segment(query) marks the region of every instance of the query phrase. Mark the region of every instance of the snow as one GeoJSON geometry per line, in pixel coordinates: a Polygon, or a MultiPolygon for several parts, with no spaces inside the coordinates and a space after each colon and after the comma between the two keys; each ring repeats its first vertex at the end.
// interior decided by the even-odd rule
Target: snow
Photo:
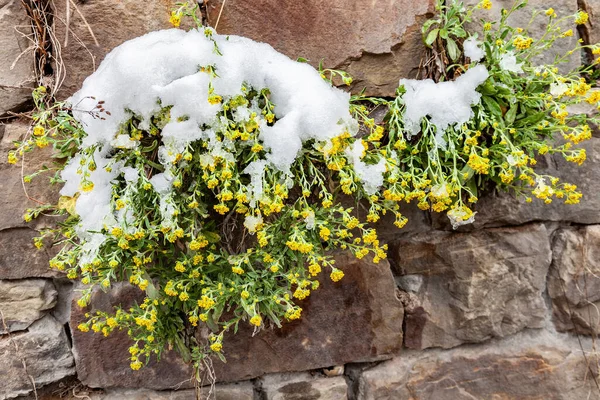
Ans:
{"type": "Polygon", "coordinates": [[[472,62],[478,62],[483,58],[485,54],[484,50],[479,47],[482,44],[474,37],[472,36],[463,42],[464,53],[466,57],[470,58],[472,62]]]}
{"type": "Polygon", "coordinates": [[[386,164],[384,159],[380,159],[377,164],[367,164],[362,161],[363,154],[365,150],[364,143],[360,140],[356,140],[351,147],[346,150],[346,154],[351,162],[356,173],[362,183],[364,189],[367,194],[374,195],[383,184],[383,175],[386,170],[386,164]]]}
{"type": "MultiPolygon", "coordinates": [[[[309,139],[327,140],[347,130],[356,133],[357,125],[350,115],[348,108],[349,94],[332,87],[321,79],[317,71],[308,64],[298,63],[275,51],[271,46],[240,37],[212,34],[222,56],[213,52],[213,42],[205,36],[204,31],[171,29],[150,33],[124,43],[109,53],[97,71],[85,80],[82,88],[70,100],[74,107],[74,116],[83,124],[88,135],[84,141],[84,146],[111,143],[115,146],[128,148],[134,146],[117,135],[120,125],[128,120],[133,114],[142,120],[141,128],[148,127],[149,118],[164,106],[171,105],[171,121],[164,127],[163,136],[172,139],[170,146],[180,148],[194,140],[206,137],[199,127],[219,124],[215,119],[223,104],[209,104],[209,82],[213,86],[215,94],[225,98],[241,94],[244,83],[258,90],[269,87],[278,120],[273,127],[265,127],[260,137],[271,151],[266,158],[279,169],[287,171],[293,162],[303,142],[309,139]],[[99,100],[104,100],[103,107],[111,113],[100,120],[93,112],[99,100]],[[199,67],[213,66],[217,75],[213,78],[210,73],[199,71],[199,67]],[[187,121],[177,122],[179,117],[185,117],[187,121]]],[[[236,113],[236,119],[246,119],[249,113],[243,109],[236,113]]]]}
{"type": "MultiPolygon", "coordinates": [[[[98,168],[87,178],[95,185],[90,192],[81,192],[76,204],[76,210],[80,217],[78,231],[84,239],[94,241],[85,244],[87,261],[100,246],[104,237],[86,234],[133,218],[129,207],[116,211],[111,203],[113,181],[122,176],[131,185],[140,179],[139,173],[132,168],[116,165],[110,158],[115,149],[133,150],[141,144],[120,130],[134,115],[140,122],[139,129],[149,129],[151,117],[170,105],[170,118],[161,129],[162,142],[158,149],[158,160],[165,168],[165,172],[153,176],[150,181],[159,198],[159,207],[165,226],[173,223],[172,168],[175,157],[184,151],[189,144],[200,139],[208,141],[208,150],[200,162],[211,164],[217,156],[234,163],[234,144],[229,139],[219,142],[215,133],[226,131],[228,122],[222,115],[223,103],[235,96],[246,94],[243,90],[250,87],[258,91],[268,87],[277,120],[269,127],[256,101],[238,107],[233,114],[234,121],[249,121],[254,113],[265,154],[263,159],[253,161],[243,171],[250,176],[249,192],[253,206],[263,196],[263,177],[267,167],[288,173],[304,142],[308,140],[326,141],[345,132],[355,135],[359,126],[349,113],[349,94],[327,84],[310,65],[293,61],[266,44],[235,36],[206,35],[204,30],[188,30],[170,29],[150,33],[124,43],[109,53],[96,71],[84,81],[82,88],[70,98],[74,116],[82,125],[86,133],[81,150],[97,148],[94,158],[98,168]],[[223,100],[209,102],[209,96],[220,96],[223,100]],[[111,164],[111,173],[103,168],[111,164]],[[216,43],[221,55],[213,50],[216,43]],[[207,67],[214,68],[214,76],[207,67]]],[[[78,154],[65,168],[61,175],[65,184],[60,194],[74,197],[80,190],[82,177],[79,173],[82,156],[78,154]]],[[[258,220],[248,219],[248,225],[255,228],[258,220]]]]}
{"type": "Polygon", "coordinates": [[[481,96],[475,89],[488,78],[489,74],[484,65],[478,65],[468,70],[454,81],[435,83],[432,79],[418,80],[400,79],[400,85],[405,87],[406,92],[403,97],[406,107],[404,115],[405,131],[409,139],[421,131],[421,119],[429,115],[431,123],[436,127],[436,142],[439,147],[446,149],[446,142],[443,138],[444,131],[450,126],[464,123],[473,117],[472,106],[479,103],[481,96]]]}
{"type": "Polygon", "coordinates": [[[515,55],[513,51],[508,51],[504,54],[503,54],[500,60],[499,65],[503,70],[516,73],[520,73],[523,72],[522,67],[522,63],[518,63],[515,55]]]}

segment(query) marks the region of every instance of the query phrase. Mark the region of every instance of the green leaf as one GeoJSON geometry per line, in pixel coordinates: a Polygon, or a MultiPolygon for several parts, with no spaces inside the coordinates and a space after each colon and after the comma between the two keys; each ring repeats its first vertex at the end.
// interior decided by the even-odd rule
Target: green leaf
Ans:
{"type": "Polygon", "coordinates": [[[453,27],[452,34],[455,36],[461,38],[463,38],[467,36],[466,32],[462,27],[458,26],[454,28],[453,27]]]}
{"type": "Polygon", "coordinates": [[[220,237],[217,233],[211,232],[203,232],[204,237],[205,236],[209,243],[216,243],[220,242],[220,237]]]}
{"type": "Polygon", "coordinates": [[[534,114],[522,119],[518,120],[515,122],[515,126],[519,127],[523,127],[532,126],[536,124],[544,118],[546,114],[545,112],[540,112],[535,114],[534,114]]]}
{"type": "Polygon", "coordinates": [[[447,29],[445,28],[441,28],[439,32],[440,37],[444,39],[448,39],[449,38],[447,29]]]}
{"type": "Polygon", "coordinates": [[[429,48],[437,38],[437,36],[439,31],[440,30],[436,28],[430,32],[425,40],[425,43],[429,48]]]}
{"type": "Polygon", "coordinates": [[[483,95],[482,98],[485,108],[494,116],[499,120],[503,119],[502,118],[502,111],[500,106],[497,101],[492,97],[483,95]]]}
{"type": "Polygon", "coordinates": [[[481,94],[486,95],[493,95],[497,93],[497,90],[495,86],[493,81],[491,79],[487,79],[483,84],[479,86],[478,90],[481,94]]]}
{"type": "Polygon", "coordinates": [[[432,25],[439,22],[439,21],[431,19],[425,22],[422,27],[422,34],[424,35],[429,29],[432,25]]]}
{"type": "Polygon", "coordinates": [[[516,115],[518,108],[518,103],[516,103],[512,105],[511,106],[505,115],[505,120],[507,124],[507,125],[511,125],[515,121],[516,115]]]}
{"type": "Polygon", "coordinates": [[[298,57],[296,61],[302,63],[308,63],[308,60],[306,58],[302,57],[298,57]]]}
{"type": "Polygon", "coordinates": [[[450,58],[452,61],[456,61],[460,55],[460,51],[456,43],[453,39],[448,38],[447,41],[447,46],[448,54],[450,58]]]}

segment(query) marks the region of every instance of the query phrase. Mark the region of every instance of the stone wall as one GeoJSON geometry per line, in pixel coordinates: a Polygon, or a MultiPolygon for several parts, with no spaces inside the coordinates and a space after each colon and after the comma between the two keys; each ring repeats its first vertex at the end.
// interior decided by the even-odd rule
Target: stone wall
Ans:
{"type": "MultiPolygon", "coordinates": [[[[542,158],[537,165],[578,185],[586,196],[578,206],[525,204],[508,195],[489,193],[477,205],[476,223],[454,232],[445,217],[426,213],[407,205],[410,222],[401,232],[385,221],[380,223],[381,235],[390,245],[389,262],[375,264],[339,255],[346,277],[337,284],[323,279],[322,287],[303,303],[303,319],[278,330],[266,330],[253,337],[250,327],[242,327],[235,338],[226,341],[227,364],[214,362],[217,384],[203,389],[221,399],[339,400],[396,399],[400,400],[509,399],[600,399],[597,352],[593,341],[600,331],[600,131],[586,145],[588,160],[581,168],[568,166],[558,158],[542,158]]],[[[7,165],[6,156],[13,142],[25,136],[29,125],[15,113],[31,109],[30,89],[37,85],[31,44],[27,39],[33,28],[20,0],[0,0],[0,308],[0,400],[14,397],[33,398],[34,384],[39,398],[144,399],[193,399],[194,393],[190,370],[172,353],[136,373],[128,368],[126,335],[116,333],[107,338],[75,330],[85,311],[70,303],[77,289],[63,276],[46,268],[51,250],[36,251],[31,240],[37,231],[53,221],[46,216],[26,225],[20,216],[37,201],[54,199],[57,191],[36,180],[23,192],[20,167],[7,165]]],[[[286,0],[228,0],[219,19],[219,33],[243,35],[266,42],[293,58],[303,56],[316,65],[323,58],[325,66],[345,69],[355,77],[352,90],[385,96],[393,96],[399,77],[415,77],[423,52],[419,25],[433,13],[434,1],[286,0]]],[[[65,98],[75,91],[111,48],[130,38],[168,26],[170,0],[91,0],[71,2],[69,19],[64,1],[54,1],[53,32],[60,46],[61,63],[54,70],[66,72],[59,96],[65,98]]],[[[111,293],[94,293],[91,309],[103,309],[130,301],[139,294],[135,288],[120,284],[111,293]]],[[[600,14],[600,0],[560,0],[551,3],[558,13],[574,13],[578,7],[600,14]]],[[[23,173],[28,174],[49,161],[47,152],[27,157],[23,173]]],[[[578,32],[584,40],[599,41],[598,19],[592,16],[590,24],[578,32]]],[[[206,0],[206,19],[215,25],[224,0],[206,0]]],[[[532,7],[548,8],[546,1],[531,0],[532,7]]],[[[494,1],[496,10],[510,0],[494,1]]]]}

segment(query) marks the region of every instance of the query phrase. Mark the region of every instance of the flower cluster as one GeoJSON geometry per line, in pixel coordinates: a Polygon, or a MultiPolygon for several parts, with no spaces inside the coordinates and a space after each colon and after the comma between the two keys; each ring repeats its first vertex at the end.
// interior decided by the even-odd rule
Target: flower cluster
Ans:
{"type": "MultiPolygon", "coordinates": [[[[594,117],[569,113],[567,106],[585,101],[597,106],[600,97],[583,78],[574,74],[560,75],[556,66],[532,66],[531,58],[568,34],[557,30],[555,10],[547,10],[548,24],[546,36],[535,40],[525,30],[508,26],[506,20],[520,5],[504,11],[499,23],[483,22],[483,41],[464,42],[464,53],[471,62],[452,66],[455,82],[401,81],[395,100],[349,96],[323,82],[339,77],[348,85],[352,80],[342,71],[311,69],[264,48],[249,53],[267,56],[279,77],[301,76],[312,89],[293,97],[285,79],[269,79],[271,88],[261,84],[268,80],[256,74],[236,82],[238,69],[229,82],[223,65],[234,68],[243,46],[261,46],[253,42],[219,36],[209,28],[185,33],[170,31],[144,36],[136,44],[166,45],[165,63],[178,59],[170,39],[212,51],[212,55],[189,53],[203,62],[173,76],[171,84],[158,88],[142,79],[129,89],[152,97],[114,93],[126,79],[106,82],[106,78],[86,81],[89,86],[104,93],[108,100],[92,97],[83,89],[77,104],[48,104],[44,87],[33,92],[38,110],[32,135],[8,155],[11,164],[34,147],[54,146],[56,156],[67,160],[53,181],[65,183],[54,211],[67,217],[57,228],[43,232],[63,247],[50,264],[86,285],[77,303],[83,308],[89,304],[93,287],[109,290],[114,283],[124,281],[140,289],[141,302],[130,307],[87,315],[78,329],[110,335],[116,329],[126,330],[134,342],[130,349],[131,369],[140,369],[151,357],[172,346],[198,367],[208,356],[226,353],[225,333],[246,322],[256,330],[301,318],[303,301],[319,288],[322,274],[335,283],[344,278],[344,266],[336,264],[333,252],[340,249],[377,263],[386,258],[387,245],[381,242],[372,225],[389,213],[399,229],[408,222],[401,212],[402,203],[415,202],[420,209],[446,213],[455,227],[473,221],[476,213],[469,207],[490,184],[550,203],[557,198],[574,205],[582,197],[575,186],[535,171],[536,157],[560,153],[568,161],[581,165],[587,153],[576,145],[592,137],[588,123],[600,122],[594,117]],[[384,122],[378,123],[370,116],[369,104],[390,108],[384,122]],[[204,340],[194,333],[201,325],[211,332],[204,340]],[[330,109],[310,105],[324,97],[330,109]],[[419,99],[419,93],[435,93],[439,98],[419,99]],[[292,75],[281,75],[281,68],[294,68],[292,75]]],[[[494,5],[488,0],[473,8],[437,5],[441,13],[453,13],[453,32],[461,35],[461,25],[477,8],[483,13],[494,5]]],[[[186,15],[197,19],[196,8],[181,4],[170,19],[176,27],[186,15]]],[[[27,213],[26,221],[53,207],[45,206],[27,213]]],[[[458,36],[452,42],[453,59],[459,59],[458,36]]],[[[574,19],[578,24],[586,19],[581,11],[574,19]]],[[[149,71],[170,71],[162,65],[149,71]]],[[[98,73],[111,74],[110,66],[98,73]]]]}
{"type": "MultiPolygon", "coordinates": [[[[445,211],[455,227],[474,221],[474,213],[467,204],[476,202],[482,189],[488,188],[490,183],[499,188],[513,191],[530,203],[534,197],[548,203],[560,198],[567,204],[577,204],[582,196],[574,185],[562,182],[556,177],[538,173],[535,169],[537,160],[545,155],[560,154],[568,161],[580,165],[586,158],[585,149],[575,146],[591,138],[590,124],[599,123],[597,115],[591,116],[570,112],[571,106],[583,102],[598,106],[600,102],[600,93],[592,91],[585,77],[590,68],[560,74],[558,66],[586,46],[582,45],[558,57],[556,63],[549,65],[536,65],[531,61],[552,46],[556,41],[572,35],[572,29],[564,31],[565,22],[580,24],[587,22],[587,14],[580,10],[575,16],[558,17],[553,9],[534,12],[533,19],[547,16],[547,28],[542,37],[533,38],[526,29],[508,26],[507,20],[511,14],[525,5],[526,1],[517,1],[510,10],[502,10],[500,21],[483,21],[483,35],[480,41],[472,37],[465,41],[465,55],[470,62],[447,68],[455,71],[455,76],[465,75],[475,68],[485,67],[489,77],[477,88],[476,99],[468,120],[454,121],[443,132],[433,118],[420,119],[420,134],[406,141],[406,118],[412,100],[408,95],[406,84],[399,88],[398,98],[389,103],[390,109],[388,126],[389,138],[385,147],[386,154],[395,154],[400,172],[393,173],[393,168],[388,169],[387,182],[395,186],[401,176],[400,185],[393,187],[395,196],[407,199],[418,199],[419,207],[437,212],[445,211]]],[[[468,22],[477,8],[487,10],[492,7],[491,2],[485,1],[473,8],[465,8],[459,3],[439,7],[441,13],[461,16],[460,20],[468,22]]],[[[439,90],[449,83],[440,83],[439,90]]]]}

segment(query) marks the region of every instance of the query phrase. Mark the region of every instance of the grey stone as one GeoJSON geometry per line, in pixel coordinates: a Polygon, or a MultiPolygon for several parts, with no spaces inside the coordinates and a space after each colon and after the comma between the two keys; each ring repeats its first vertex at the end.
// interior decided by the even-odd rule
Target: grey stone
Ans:
{"type": "Polygon", "coordinates": [[[465,343],[481,342],[491,338],[508,336],[525,328],[539,328],[544,326],[546,310],[542,295],[551,258],[549,235],[544,225],[535,224],[514,228],[499,228],[467,233],[430,232],[395,242],[391,251],[396,271],[405,290],[402,298],[405,305],[405,346],[416,349],[435,347],[449,348],[465,343]],[[410,283],[417,281],[417,275],[422,281],[418,285],[410,283]]]}
{"type": "Polygon", "coordinates": [[[563,228],[556,233],[553,248],[553,260],[548,279],[548,292],[552,300],[554,322],[558,331],[573,331],[577,333],[600,334],[600,224],[577,228],[563,228]]]}
{"type": "Polygon", "coordinates": [[[268,375],[262,378],[262,389],[267,400],[344,400],[348,399],[347,393],[348,389],[345,379],[341,376],[324,378],[305,373],[299,374],[280,374],[268,375]]]}
{"type": "Polygon", "coordinates": [[[0,0],[0,116],[6,115],[8,111],[20,111],[26,104],[31,102],[31,93],[35,86],[33,51],[29,48],[32,43],[25,35],[31,35],[30,21],[20,0],[0,0]]]}
{"type": "MultiPolygon", "coordinates": [[[[424,1],[401,0],[384,2],[335,0],[326,2],[319,0],[296,1],[292,0],[271,0],[259,2],[250,2],[242,0],[230,0],[225,4],[218,26],[218,33],[240,35],[270,44],[277,50],[294,59],[304,57],[316,67],[322,59],[325,67],[343,69],[355,77],[351,89],[358,92],[366,87],[366,95],[394,96],[400,77],[415,77],[424,49],[420,29],[423,22],[432,14],[435,2],[430,0],[424,1]]],[[[221,10],[222,0],[208,2],[208,22],[214,26],[221,10]]]]}
{"type": "MultiPolygon", "coordinates": [[[[358,400],[485,400],[518,399],[571,400],[595,398],[599,392],[594,383],[597,375],[598,359],[584,355],[576,338],[544,331],[521,333],[507,339],[499,340],[483,345],[463,346],[450,350],[410,351],[397,358],[383,363],[363,373],[360,379],[358,400]]],[[[586,352],[592,350],[592,341],[584,341],[583,346],[586,352]]]]}
{"type": "Polygon", "coordinates": [[[34,322],[43,317],[49,310],[53,308],[57,301],[57,292],[51,280],[42,279],[29,279],[25,280],[0,280],[0,320],[3,316],[3,321],[0,321],[0,334],[26,329],[34,322]]]}
{"type": "Polygon", "coordinates": [[[2,380],[0,387],[0,400],[6,399],[29,393],[33,390],[32,379],[37,387],[58,381],[65,377],[75,373],[73,357],[69,347],[69,342],[62,325],[57,322],[52,316],[48,315],[30,326],[27,331],[6,335],[0,337],[0,376],[2,380]]]}
{"type": "Polygon", "coordinates": [[[8,228],[29,227],[37,229],[48,226],[53,221],[49,218],[39,218],[28,224],[22,219],[27,208],[34,208],[42,204],[56,204],[58,197],[59,185],[51,185],[48,180],[52,175],[43,173],[34,178],[30,183],[24,184],[22,177],[39,171],[44,166],[51,167],[54,161],[51,157],[52,151],[49,147],[42,149],[37,148],[21,157],[17,165],[10,165],[7,161],[8,152],[14,148],[13,142],[22,140],[32,135],[28,124],[21,122],[15,122],[4,126],[4,133],[0,142],[0,211],[0,231],[8,228]],[[21,169],[21,160],[23,160],[23,173],[21,169]]]}
{"type": "MultiPolygon", "coordinates": [[[[91,400],[120,400],[124,399],[131,400],[187,400],[196,399],[196,393],[194,389],[170,391],[157,391],[146,389],[108,389],[102,394],[93,394],[90,396],[91,400]]],[[[224,384],[218,384],[211,388],[206,386],[200,389],[200,394],[202,399],[230,400],[253,400],[254,396],[254,390],[253,385],[249,382],[240,382],[242,383],[224,384]]]]}
{"type": "MultiPolygon", "coordinates": [[[[26,184],[22,183],[21,165],[11,165],[6,162],[9,149],[15,149],[11,142],[21,140],[28,135],[29,125],[19,122],[14,122],[3,127],[3,133],[0,145],[0,279],[20,279],[30,277],[52,277],[62,275],[49,269],[49,260],[57,249],[43,248],[39,250],[33,245],[33,238],[39,235],[37,231],[56,222],[56,217],[47,217],[41,216],[28,224],[23,220],[23,216],[27,209],[37,207],[40,203],[55,204],[58,198],[59,187],[50,185],[48,179],[48,174],[44,173],[35,178],[31,183],[26,184]]],[[[26,153],[22,174],[27,175],[39,170],[45,165],[51,166],[50,149],[37,149],[31,153],[26,153]]]]}

